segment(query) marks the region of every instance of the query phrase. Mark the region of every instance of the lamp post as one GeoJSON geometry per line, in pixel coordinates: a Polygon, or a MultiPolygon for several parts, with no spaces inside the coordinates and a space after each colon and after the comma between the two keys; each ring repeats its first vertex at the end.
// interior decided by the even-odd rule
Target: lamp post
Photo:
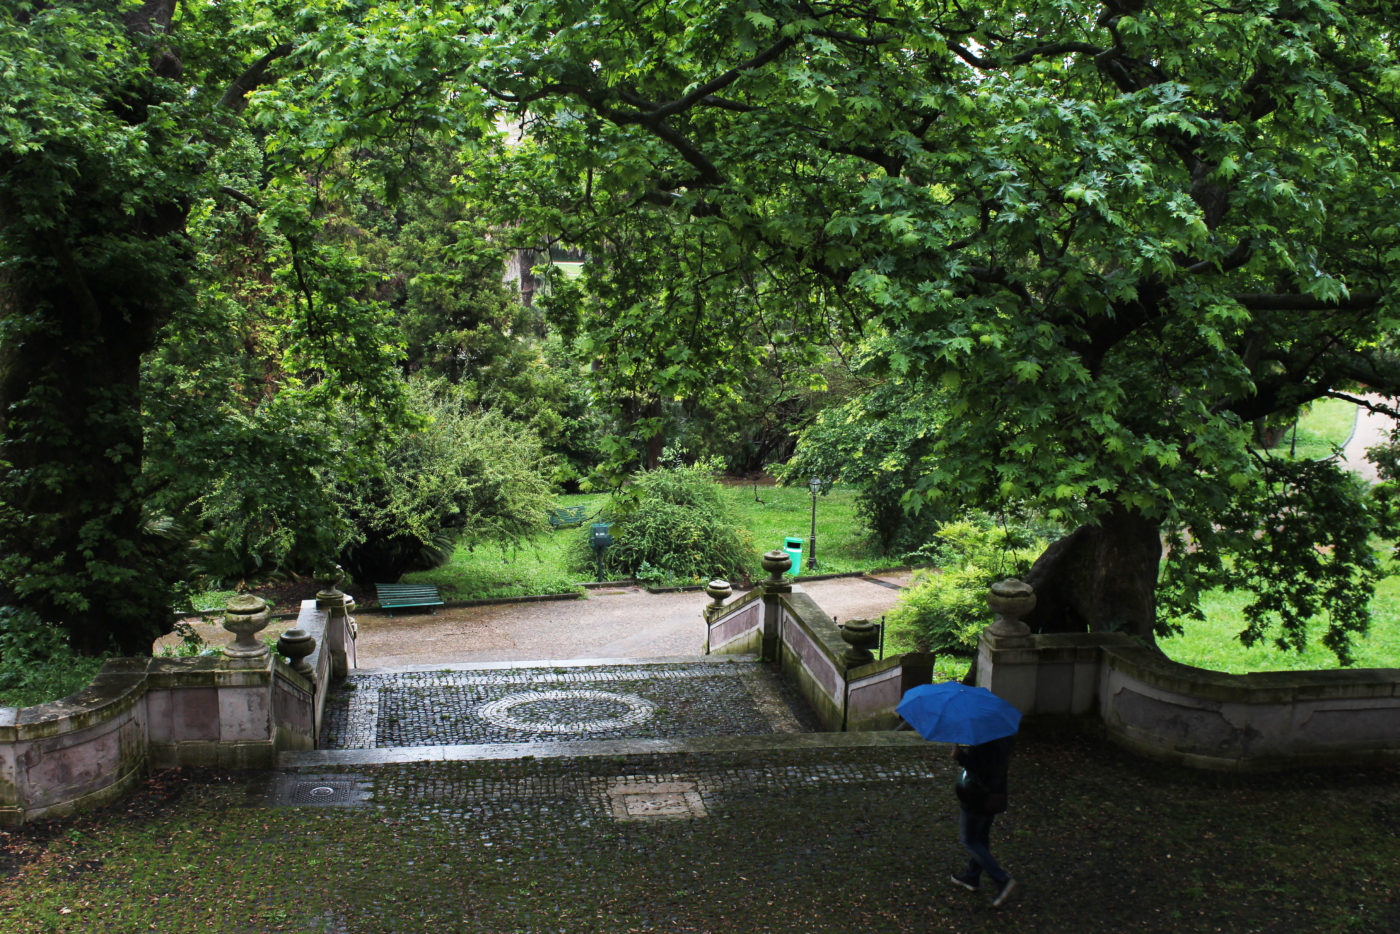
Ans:
{"type": "Polygon", "coordinates": [[[821,478],[814,476],[809,479],[808,485],[812,496],[812,508],[811,531],[809,540],[810,546],[807,567],[808,572],[816,571],[817,567],[816,507],[817,496],[822,486],[821,478]]]}

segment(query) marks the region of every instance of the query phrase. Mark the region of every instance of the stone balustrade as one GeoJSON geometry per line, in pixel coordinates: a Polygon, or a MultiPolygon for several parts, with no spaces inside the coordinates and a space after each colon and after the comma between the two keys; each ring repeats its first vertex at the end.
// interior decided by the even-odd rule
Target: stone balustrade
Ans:
{"type": "MultiPolygon", "coordinates": [[[[278,751],[315,748],[326,691],[333,671],[354,667],[354,622],[349,613],[354,601],[331,588],[301,606],[295,629],[314,644],[297,671],[250,637],[241,636],[231,650],[220,655],[186,658],[117,659],[107,663],[89,687],[67,698],[26,708],[0,707],[0,825],[14,825],[39,817],[57,816],[115,800],[155,769],[182,766],[261,768],[273,766],[278,751]]],[[[246,600],[234,608],[243,621],[265,613],[266,607],[246,600]]],[[[263,626],[241,622],[236,624],[253,634],[263,626]]]]}
{"type": "Polygon", "coordinates": [[[1079,718],[1097,720],[1116,743],[1150,757],[1219,770],[1263,770],[1301,766],[1376,762],[1400,758],[1400,669],[1348,669],[1227,674],[1181,664],[1121,633],[1034,634],[1017,625],[1023,606],[999,632],[990,625],[980,636],[976,682],[1016,705],[1030,723],[1079,718]]]}
{"type": "MultiPolygon", "coordinates": [[[[979,639],[976,681],[1020,708],[1030,729],[1048,722],[1098,722],[1113,741],[1146,756],[1212,769],[1259,770],[1299,766],[1385,761],[1400,758],[1400,669],[1350,669],[1232,675],[1179,664],[1125,635],[1113,633],[1034,634],[1020,619],[1036,605],[1034,591],[1021,581],[1007,580],[993,585],[987,601],[993,618],[979,639]]],[[[854,621],[841,629],[798,587],[781,578],[790,559],[779,551],[763,556],[770,577],[739,599],[725,605],[726,592],[711,590],[712,603],[705,609],[707,652],[754,654],[779,665],[794,681],[829,731],[890,729],[900,724],[894,708],[906,690],[931,678],[932,656],[908,654],[877,661],[869,659],[869,633],[854,621]]]]}
{"type": "Polygon", "coordinates": [[[753,654],[776,664],[792,679],[827,731],[859,731],[893,729],[902,722],[893,709],[906,690],[931,679],[933,656],[914,652],[877,661],[870,650],[878,639],[878,629],[866,620],[852,620],[841,628],[801,588],[783,577],[792,562],[786,552],[772,551],[761,558],[769,576],[746,595],[728,605],[721,602],[726,594],[716,587],[708,591],[713,601],[705,610],[707,629],[706,653],[718,654],[753,654]]]}

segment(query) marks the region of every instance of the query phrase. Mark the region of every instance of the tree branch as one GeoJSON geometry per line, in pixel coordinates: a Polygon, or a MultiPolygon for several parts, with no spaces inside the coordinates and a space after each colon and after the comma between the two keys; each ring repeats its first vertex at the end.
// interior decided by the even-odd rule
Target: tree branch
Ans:
{"type": "Polygon", "coordinates": [[[1346,298],[1333,301],[1326,301],[1309,295],[1289,294],[1246,293],[1233,296],[1234,300],[1247,309],[1257,311],[1314,311],[1334,309],[1339,310],[1363,310],[1371,308],[1380,303],[1384,296],[1381,292],[1354,293],[1346,298]]]}
{"type": "Polygon", "coordinates": [[[1216,271],[1228,272],[1241,267],[1247,263],[1252,254],[1252,249],[1250,243],[1242,240],[1230,253],[1220,259],[1202,260],[1186,266],[1186,272],[1195,275],[1216,271]]]}
{"type": "Polygon", "coordinates": [[[249,207],[256,212],[261,212],[260,205],[251,197],[229,186],[220,186],[218,190],[221,193],[249,207]]]}
{"type": "Polygon", "coordinates": [[[267,70],[274,61],[292,54],[293,48],[291,44],[285,43],[277,46],[255,62],[230,84],[218,102],[218,107],[222,109],[226,108],[236,114],[242,113],[246,106],[246,95],[272,80],[267,74],[267,70]]]}
{"type": "Polygon", "coordinates": [[[698,87],[683,97],[659,107],[651,114],[657,119],[663,119],[688,109],[696,103],[733,83],[745,72],[757,69],[774,60],[795,44],[796,38],[783,38],[748,61],[730,69],[723,74],[698,87]]]}

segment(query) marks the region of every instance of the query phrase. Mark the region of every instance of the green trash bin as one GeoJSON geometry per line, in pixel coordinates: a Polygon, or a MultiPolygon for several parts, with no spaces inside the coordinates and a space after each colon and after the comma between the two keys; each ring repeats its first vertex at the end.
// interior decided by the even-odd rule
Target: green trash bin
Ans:
{"type": "Polygon", "coordinates": [[[786,537],[782,550],[788,554],[792,562],[791,566],[787,573],[791,575],[796,576],[800,571],[802,559],[803,539],[795,537],[786,537]]]}

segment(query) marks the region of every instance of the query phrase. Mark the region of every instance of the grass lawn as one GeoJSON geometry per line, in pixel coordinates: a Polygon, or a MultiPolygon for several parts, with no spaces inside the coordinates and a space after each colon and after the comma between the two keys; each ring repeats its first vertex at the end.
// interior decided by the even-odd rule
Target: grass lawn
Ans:
{"type": "MultiPolygon", "coordinates": [[[[405,582],[436,584],[447,600],[489,599],[573,590],[594,575],[570,570],[567,563],[571,541],[587,536],[589,521],[580,526],[543,532],[516,548],[492,543],[458,546],[450,562],[442,568],[405,575],[405,582]]],[[[762,577],[757,554],[781,547],[787,535],[804,539],[804,570],[810,549],[812,497],[806,488],[742,485],[724,487],[724,494],[739,521],[752,533],[756,551],[750,575],[762,577]]],[[[855,515],[854,490],[838,488],[816,499],[818,574],[856,572],[890,566],[891,560],[883,556],[868,542],[862,525],[855,515]]],[[[608,500],[608,494],[560,495],[559,506],[586,506],[591,521],[608,500]]]]}
{"type": "MultiPolygon", "coordinates": [[[[1328,669],[1338,667],[1335,656],[1319,641],[1326,624],[1316,620],[1309,633],[1308,647],[1302,652],[1280,651],[1269,640],[1246,648],[1237,637],[1243,626],[1241,611],[1250,598],[1246,594],[1217,592],[1209,595],[1204,602],[1206,621],[1188,622],[1183,635],[1159,641],[1160,648],[1174,660],[1197,667],[1234,673],[1265,671],[1328,669]]],[[[1400,667],[1400,577],[1391,576],[1381,580],[1371,604],[1372,620],[1370,632],[1354,643],[1355,668],[1379,668],[1400,667]]]]}
{"type": "MultiPolygon", "coordinates": [[[[782,548],[785,537],[792,536],[803,539],[803,572],[807,568],[812,518],[812,496],[806,487],[755,486],[749,485],[726,485],[726,494],[734,513],[753,535],[756,549],[759,553],[782,548]]],[[[852,488],[838,487],[816,498],[817,574],[867,571],[890,566],[895,561],[878,553],[855,511],[855,492],[852,488]]],[[[751,569],[754,577],[764,576],[756,559],[751,569]]]]}
{"type": "Polygon", "coordinates": [[[1320,399],[1310,405],[1296,423],[1296,434],[1291,430],[1285,434],[1283,439],[1274,451],[1276,455],[1295,457],[1299,459],[1324,459],[1333,455],[1349,438],[1357,416],[1357,408],[1354,404],[1338,399],[1320,399]]]}
{"type": "Polygon", "coordinates": [[[570,541],[588,534],[588,527],[609,497],[605,494],[559,496],[559,506],[587,506],[589,520],[580,526],[546,531],[517,546],[491,542],[459,544],[448,564],[433,570],[405,574],[404,582],[437,585],[445,600],[490,599],[572,591],[578,589],[580,580],[588,579],[566,566],[570,541]]]}

